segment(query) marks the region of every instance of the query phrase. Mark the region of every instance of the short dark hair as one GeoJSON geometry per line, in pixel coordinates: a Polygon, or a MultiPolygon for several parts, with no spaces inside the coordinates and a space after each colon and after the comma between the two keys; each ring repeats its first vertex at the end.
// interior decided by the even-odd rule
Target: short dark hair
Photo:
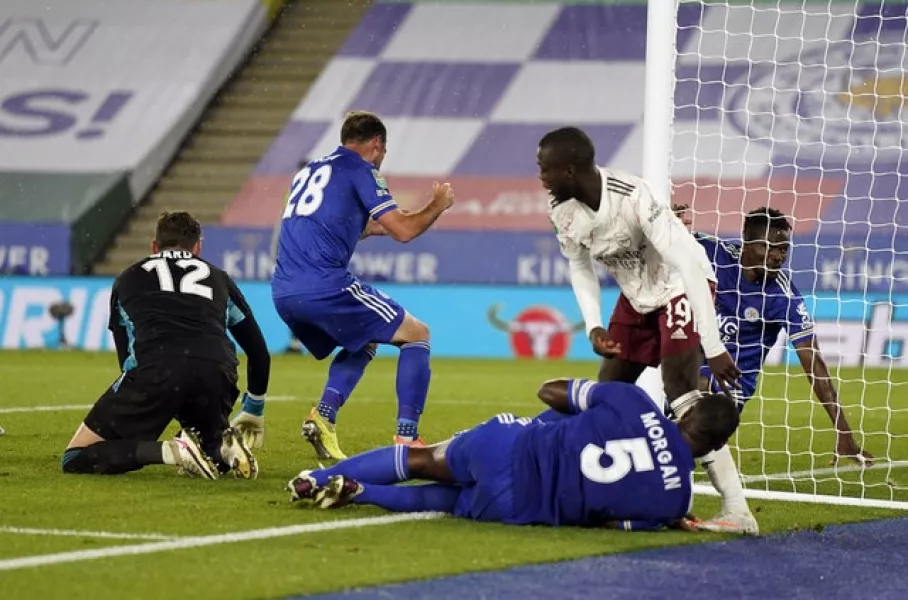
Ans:
{"type": "Polygon", "coordinates": [[[740,420],[739,412],[734,401],[728,395],[707,393],[701,396],[683,417],[685,429],[691,441],[703,445],[699,448],[693,448],[695,453],[700,452],[705,453],[722,447],[736,430],[740,420]]]}
{"type": "Polygon", "coordinates": [[[384,124],[378,116],[373,113],[364,111],[355,111],[347,113],[341,128],[341,144],[345,144],[349,142],[364,142],[379,137],[383,143],[387,143],[387,130],[384,124]]]}
{"type": "Polygon", "coordinates": [[[160,215],[156,225],[155,239],[160,249],[171,248],[178,248],[190,251],[201,239],[201,224],[190,213],[182,211],[164,212],[160,215]]]}
{"type": "Polygon", "coordinates": [[[753,239],[759,236],[763,236],[771,229],[779,229],[785,231],[790,231],[792,227],[787,217],[780,211],[776,209],[768,207],[761,207],[751,211],[745,216],[743,228],[744,239],[753,239]]]}
{"type": "Polygon", "coordinates": [[[548,149],[556,154],[557,160],[567,165],[583,168],[589,168],[595,166],[595,148],[593,142],[583,130],[575,127],[563,127],[546,133],[539,142],[539,147],[548,149]]]}

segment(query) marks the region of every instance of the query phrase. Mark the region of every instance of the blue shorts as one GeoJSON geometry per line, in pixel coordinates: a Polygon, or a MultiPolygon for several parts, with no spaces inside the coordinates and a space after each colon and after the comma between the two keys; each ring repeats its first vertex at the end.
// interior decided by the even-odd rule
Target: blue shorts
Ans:
{"type": "Polygon", "coordinates": [[[499,415],[455,437],[447,448],[445,458],[456,482],[464,487],[457,501],[454,514],[459,517],[469,518],[478,521],[507,523],[512,521],[515,513],[513,487],[513,456],[517,438],[523,428],[513,415],[499,415]]]}
{"type": "MultiPolygon", "coordinates": [[[[745,404],[755,393],[757,381],[757,373],[745,373],[737,380],[741,386],[741,390],[730,389],[732,399],[736,402],[739,412],[742,410],[745,404]]],[[[710,390],[714,393],[723,394],[724,392],[718,382],[714,379],[708,365],[703,365],[700,371],[701,375],[709,379],[710,390]]]]}
{"type": "Polygon", "coordinates": [[[293,333],[315,358],[320,360],[330,355],[339,346],[350,352],[357,352],[370,343],[390,343],[401,324],[406,313],[402,306],[382,292],[367,284],[354,279],[352,283],[332,294],[319,296],[309,296],[299,295],[273,298],[277,312],[293,333]]]}

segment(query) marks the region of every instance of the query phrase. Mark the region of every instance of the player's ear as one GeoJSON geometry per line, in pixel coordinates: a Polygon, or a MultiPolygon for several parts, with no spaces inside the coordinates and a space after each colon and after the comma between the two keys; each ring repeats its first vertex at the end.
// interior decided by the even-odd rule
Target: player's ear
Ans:
{"type": "Polygon", "coordinates": [[[152,254],[156,254],[160,252],[160,248],[157,241],[156,240],[152,240],[151,245],[151,252],[152,254]]]}
{"type": "Polygon", "coordinates": [[[201,251],[202,243],[200,239],[199,241],[194,244],[191,250],[192,254],[196,256],[200,256],[201,255],[201,251]]]}

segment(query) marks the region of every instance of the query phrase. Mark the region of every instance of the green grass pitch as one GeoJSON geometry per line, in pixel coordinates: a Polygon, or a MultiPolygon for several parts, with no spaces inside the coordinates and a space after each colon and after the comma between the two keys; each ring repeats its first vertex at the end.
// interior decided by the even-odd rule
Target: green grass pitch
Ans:
{"type": "MultiPolygon", "coordinates": [[[[265,447],[259,454],[262,471],[257,481],[224,480],[211,482],[179,478],[170,467],[157,467],[120,477],[63,476],[60,471],[60,455],[87,409],[74,406],[90,404],[118,374],[112,354],[32,352],[0,352],[0,423],[8,432],[0,441],[0,591],[2,598],[160,598],[178,595],[194,598],[270,598],[633,550],[720,539],[714,536],[674,532],[633,534],[581,529],[519,528],[441,519],[297,533],[280,537],[129,555],[127,550],[92,560],[10,569],[11,559],[77,551],[130,548],[159,543],[154,537],[178,539],[382,516],[385,512],[361,506],[326,513],[291,506],[282,486],[299,470],[316,464],[311,449],[298,434],[302,418],[319,394],[327,366],[308,357],[280,356],[274,359],[265,447]],[[135,540],[98,537],[83,532],[135,535],[135,540]],[[62,405],[64,410],[17,410],[62,405]]],[[[590,376],[596,371],[593,363],[434,360],[429,402],[421,430],[426,439],[439,440],[502,411],[532,416],[542,408],[533,396],[540,381],[557,376],[590,376]]],[[[810,397],[804,377],[785,377],[778,371],[764,378],[762,393],[767,399],[747,407],[739,441],[743,447],[742,470],[750,476],[826,467],[833,445],[827,417],[810,397]]],[[[371,367],[341,415],[339,429],[343,449],[350,454],[391,442],[396,408],[394,397],[395,362],[379,358],[371,367]]],[[[842,370],[842,396],[854,425],[863,427],[867,447],[879,456],[908,457],[906,439],[870,433],[898,428],[897,414],[887,409],[907,375],[842,370]],[[891,384],[865,385],[860,380],[893,380],[891,384]]],[[[764,533],[885,517],[900,513],[880,509],[751,500],[764,533]]],[[[778,481],[750,484],[761,489],[837,492],[908,501],[906,492],[885,483],[898,478],[899,470],[878,469],[864,473],[850,472],[821,483],[778,481]]],[[[697,497],[695,513],[708,517],[719,505],[714,497],[697,497]]]]}

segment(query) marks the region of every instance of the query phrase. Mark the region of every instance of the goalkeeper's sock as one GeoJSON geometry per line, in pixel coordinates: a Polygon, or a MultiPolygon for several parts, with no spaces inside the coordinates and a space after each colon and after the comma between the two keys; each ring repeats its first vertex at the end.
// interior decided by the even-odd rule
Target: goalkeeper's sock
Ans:
{"type": "Polygon", "coordinates": [[[727,443],[721,448],[701,458],[701,462],[706,469],[709,480],[722,497],[722,512],[743,513],[750,513],[738,471],[727,443]]]}
{"type": "Polygon", "coordinates": [[[99,442],[85,448],[70,448],[65,451],[62,460],[63,473],[80,474],[120,474],[137,470],[149,465],[158,464],[164,464],[164,453],[161,442],[126,440],[112,440],[99,442]]]}
{"type": "Polygon", "coordinates": [[[377,449],[345,459],[331,467],[311,471],[310,476],[314,478],[318,486],[325,486],[329,478],[336,475],[342,475],[360,483],[381,484],[385,485],[405,481],[409,478],[408,458],[409,454],[409,446],[395,445],[377,449]]]}
{"type": "Polygon", "coordinates": [[[342,349],[334,358],[329,368],[328,379],[321,399],[318,406],[318,413],[332,424],[336,422],[338,412],[359,382],[367,366],[375,355],[374,347],[367,346],[356,352],[352,353],[342,349]]]}
{"type": "Polygon", "coordinates": [[[458,486],[442,484],[412,485],[401,486],[389,485],[362,484],[362,492],[351,500],[353,504],[368,504],[378,506],[390,511],[399,512],[443,512],[453,514],[461,488],[458,486]]]}
{"type": "Polygon", "coordinates": [[[398,435],[415,440],[418,436],[418,423],[426,402],[431,375],[430,364],[430,346],[428,341],[406,343],[401,347],[397,370],[396,387],[398,399],[398,435]]]}

